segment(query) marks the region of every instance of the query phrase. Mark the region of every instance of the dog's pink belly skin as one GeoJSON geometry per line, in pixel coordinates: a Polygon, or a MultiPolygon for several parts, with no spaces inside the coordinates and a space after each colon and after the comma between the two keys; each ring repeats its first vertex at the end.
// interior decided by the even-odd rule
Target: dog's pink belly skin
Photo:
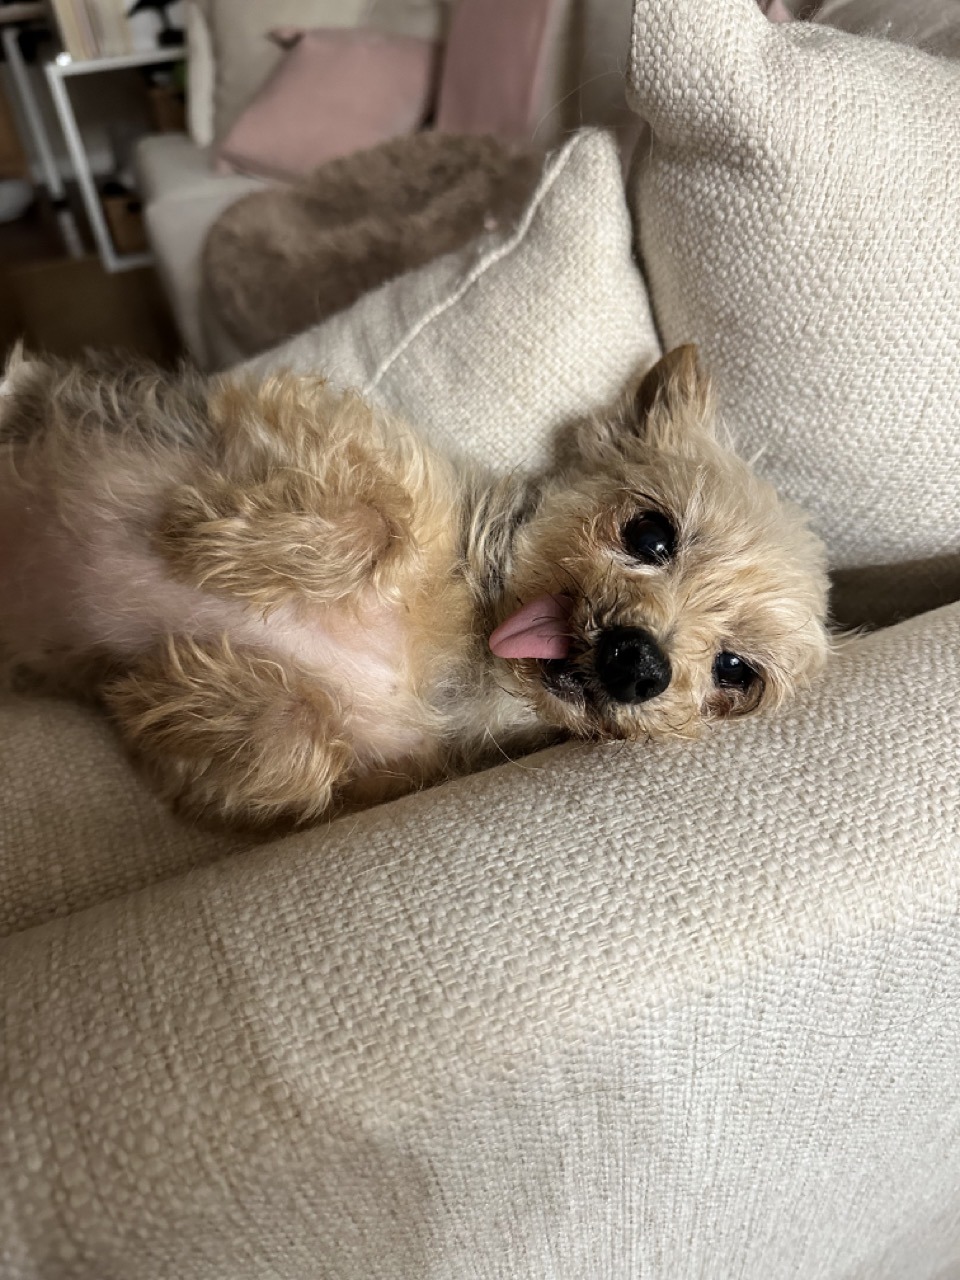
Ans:
{"type": "Polygon", "coordinates": [[[237,608],[177,583],[164,573],[162,565],[143,539],[107,511],[87,511],[84,528],[67,527],[48,503],[30,493],[14,491],[3,494],[0,512],[0,598],[3,618],[0,629],[13,649],[34,653],[52,649],[81,653],[102,649],[121,657],[143,650],[167,633],[208,634],[231,627],[237,608]]]}
{"type": "Polygon", "coordinates": [[[416,751],[423,741],[422,714],[410,686],[401,611],[371,602],[364,610],[321,610],[288,606],[264,615],[251,606],[199,590],[172,578],[144,535],[132,530],[118,513],[84,507],[88,520],[85,529],[67,529],[48,504],[23,490],[0,490],[0,639],[14,656],[29,660],[50,651],[81,657],[95,650],[129,660],[172,634],[210,641],[226,637],[233,646],[253,646],[314,674],[326,687],[336,690],[357,755],[381,759],[416,751]]]}

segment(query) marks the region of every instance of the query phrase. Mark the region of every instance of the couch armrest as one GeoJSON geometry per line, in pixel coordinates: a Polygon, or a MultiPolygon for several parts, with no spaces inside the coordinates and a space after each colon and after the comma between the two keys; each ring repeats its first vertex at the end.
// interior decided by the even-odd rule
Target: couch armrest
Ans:
{"type": "Polygon", "coordinates": [[[0,1258],[19,1280],[43,1276],[370,1277],[441,1280],[478,1276],[847,1277],[934,1277],[959,1260],[960,1096],[956,1081],[960,947],[960,836],[956,761],[960,747],[960,607],[952,607],[850,644],[817,688],[786,714],[731,726],[690,747],[569,746],[220,863],[5,940],[0,957],[7,1002],[0,1097],[0,1258]]]}
{"type": "Polygon", "coordinates": [[[180,335],[190,355],[204,368],[210,363],[210,350],[200,306],[200,258],[207,231],[222,211],[242,196],[268,185],[263,180],[241,175],[218,175],[210,169],[208,150],[199,148],[184,134],[162,134],[145,137],[138,146],[136,158],[139,186],[143,195],[147,232],[156,261],[156,268],[171,307],[180,335]]]}

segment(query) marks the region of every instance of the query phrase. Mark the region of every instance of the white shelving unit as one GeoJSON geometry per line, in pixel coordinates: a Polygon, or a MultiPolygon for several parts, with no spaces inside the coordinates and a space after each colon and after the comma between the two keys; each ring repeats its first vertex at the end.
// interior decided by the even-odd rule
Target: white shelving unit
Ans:
{"type": "MultiPolygon", "coordinates": [[[[150,254],[118,254],[110,233],[67,86],[72,77],[180,62],[187,56],[185,46],[149,50],[116,57],[76,60],[64,52],[44,65],[45,76],[101,262],[106,271],[115,272],[150,264],[150,254]]],[[[29,135],[53,206],[67,253],[74,258],[83,257],[84,247],[76,220],[67,202],[65,188],[19,44],[20,30],[34,21],[52,22],[52,16],[44,0],[25,0],[21,3],[0,6],[0,36],[22,122],[29,135]]]]}
{"type": "Polygon", "coordinates": [[[75,76],[107,73],[118,70],[176,63],[185,59],[185,50],[181,47],[154,50],[115,57],[75,60],[67,53],[62,53],[43,67],[87,216],[104,269],[112,273],[149,264],[152,260],[148,253],[117,255],[104,213],[74,111],[67,83],[75,76]]]}
{"type": "Polygon", "coordinates": [[[64,245],[69,256],[76,258],[83,256],[83,245],[74,217],[67,204],[65,188],[30,80],[20,47],[19,38],[21,29],[36,21],[45,21],[49,17],[46,4],[39,0],[32,2],[0,6],[0,37],[10,75],[11,85],[24,127],[29,134],[37,162],[53,206],[64,245]]]}

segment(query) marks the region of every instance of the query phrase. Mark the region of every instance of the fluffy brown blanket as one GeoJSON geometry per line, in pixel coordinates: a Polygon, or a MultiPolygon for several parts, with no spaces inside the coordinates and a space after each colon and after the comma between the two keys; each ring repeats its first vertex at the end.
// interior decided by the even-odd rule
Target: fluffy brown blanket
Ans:
{"type": "Polygon", "coordinates": [[[392,140],[378,147],[328,163],[295,185],[271,188],[242,198],[219,217],[207,235],[202,262],[202,305],[209,320],[222,327],[243,355],[254,355],[353,303],[360,295],[395,276],[465,244],[492,226],[509,224],[519,216],[541,170],[541,153],[511,148],[491,138],[425,132],[392,140]]]}

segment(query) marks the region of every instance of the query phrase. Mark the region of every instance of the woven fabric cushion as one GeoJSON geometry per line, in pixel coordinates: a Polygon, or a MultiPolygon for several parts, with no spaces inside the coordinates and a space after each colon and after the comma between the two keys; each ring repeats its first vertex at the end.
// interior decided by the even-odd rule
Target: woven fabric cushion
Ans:
{"type": "Polygon", "coordinates": [[[223,138],[218,151],[218,163],[225,169],[290,180],[336,158],[367,149],[397,136],[411,133],[423,123],[432,100],[437,47],[434,42],[367,29],[335,30],[301,32],[289,37],[293,45],[223,138]]]}
{"type": "Polygon", "coordinates": [[[252,362],[258,371],[283,366],[328,374],[338,385],[358,388],[414,422],[444,448],[459,449],[503,470],[543,461],[554,428],[617,397],[632,374],[653,362],[659,352],[645,291],[632,259],[630,226],[615,143],[607,134],[586,130],[574,136],[548,163],[543,179],[516,230],[505,239],[491,238],[401,277],[360,299],[353,307],[252,362]]]}
{"type": "MultiPolygon", "coordinates": [[[[251,846],[251,840],[220,832],[206,831],[178,820],[159,802],[129,763],[106,719],[88,708],[61,701],[0,693],[0,777],[3,781],[0,808],[0,936],[26,929],[51,917],[68,914],[251,846]]],[[[0,1242],[0,1276],[3,1271],[0,1242]]]]}
{"type": "Polygon", "coordinates": [[[628,79],[631,104],[650,123],[653,135],[638,147],[632,190],[641,255],[664,345],[696,338],[717,381],[721,408],[743,450],[781,490],[811,510],[836,565],[885,564],[960,551],[960,348],[960,65],[901,45],[804,23],[771,25],[752,0],[637,2],[628,79]]]}
{"type": "MultiPolygon", "coordinates": [[[[201,1277],[207,1280],[488,1280],[495,1277],[752,1280],[945,1280],[960,1267],[960,1091],[957,1086],[960,966],[960,717],[944,712],[960,701],[960,606],[851,643],[816,689],[781,716],[745,721],[678,750],[622,745],[564,747],[231,859],[0,943],[5,1009],[0,1054],[0,1273],[18,1280],[201,1277]]],[[[97,759],[78,759],[56,785],[74,796],[97,781],[97,759]]]]}

